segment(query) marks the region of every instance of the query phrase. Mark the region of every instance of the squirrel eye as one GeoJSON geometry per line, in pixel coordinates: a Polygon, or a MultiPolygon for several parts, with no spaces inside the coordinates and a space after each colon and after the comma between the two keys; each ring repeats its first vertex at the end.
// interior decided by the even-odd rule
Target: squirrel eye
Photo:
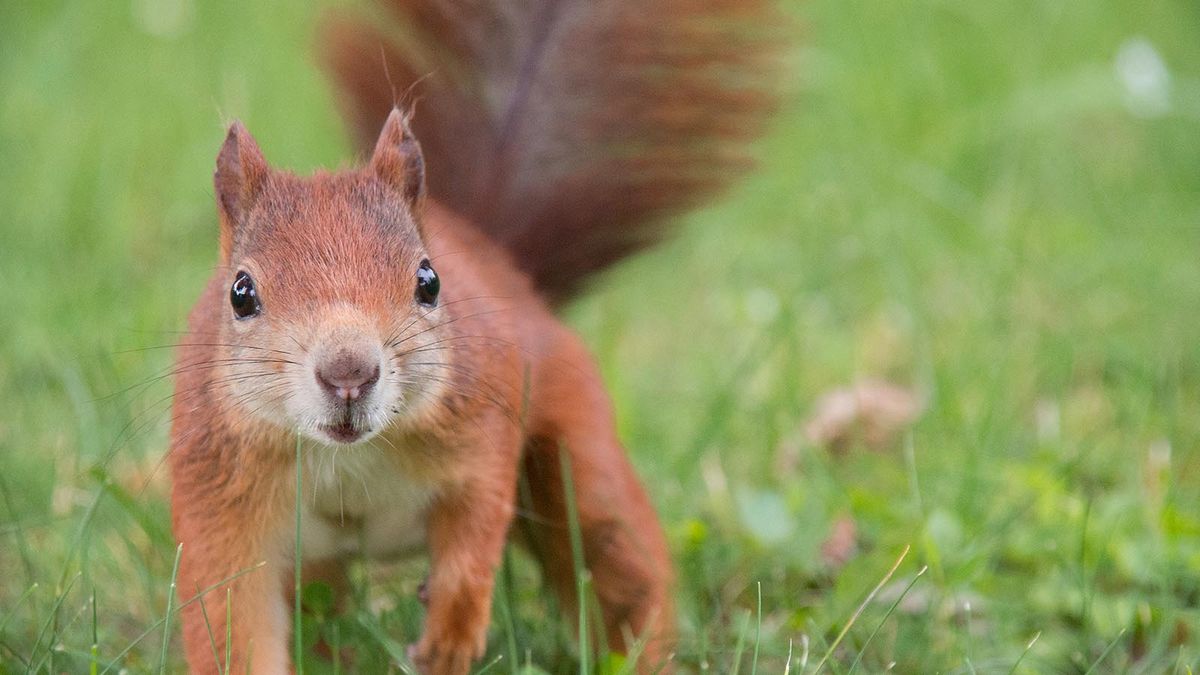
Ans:
{"type": "Polygon", "coordinates": [[[436,306],[438,294],[440,289],[440,282],[437,274],[431,266],[428,259],[423,259],[420,264],[416,273],[417,281],[415,296],[418,303],[431,307],[436,306]]]}
{"type": "Polygon", "coordinates": [[[261,307],[253,281],[249,274],[243,271],[239,271],[236,276],[230,292],[231,305],[237,318],[242,319],[254,316],[260,313],[261,307]]]}

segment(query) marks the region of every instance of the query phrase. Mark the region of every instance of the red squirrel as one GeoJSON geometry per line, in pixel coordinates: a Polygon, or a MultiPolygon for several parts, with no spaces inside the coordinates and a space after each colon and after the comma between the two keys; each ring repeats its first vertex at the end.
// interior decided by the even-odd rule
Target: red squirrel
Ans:
{"type": "Polygon", "coordinates": [[[763,78],[774,58],[765,29],[776,21],[766,0],[717,0],[474,2],[391,0],[389,18],[404,28],[338,14],[325,23],[324,53],[357,137],[373,150],[360,169],[302,177],[273,169],[241,123],[231,125],[217,158],[214,186],[220,226],[218,265],[189,317],[188,334],[178,350],[170,456],[174,534],[182,546],[177,583],[182,598],[209,591],[181,611],[187,661],[192,672],[289,673],[295,527],[299,515],[304,578],[337,578],[347,556],[390,557],[429,553],[425,626],[409,653],[421,673],[464,674],[485,652],[494,576],[510,537],[529,548],[568,617],[578,615],[566,494],[573,490],[584,557],[605,623],[596,636],[619,652],[645,641],[638,667],[649,673],[667,665],[673,642],[672,565],[659,521],[616,436],[612,406],[584,343],[553,315],[593,274],[654,239],[664,218],[696,205],[746,169],[748,142],[759,133],[771,103],[763,78]],[[396,88],[411,88],[419,99],[411,116],[395,108],[396,88]],[[303,491],[296,495],[297,453],[303,491]]]}

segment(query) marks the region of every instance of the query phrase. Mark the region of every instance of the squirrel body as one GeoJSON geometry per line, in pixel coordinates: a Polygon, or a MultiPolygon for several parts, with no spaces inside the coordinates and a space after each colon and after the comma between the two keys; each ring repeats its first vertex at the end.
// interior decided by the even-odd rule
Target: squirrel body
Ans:
{"type": "MultiPolygon", "coordinates": [[[[305,563],[328,569],[349,555],[392,557],[429,548],[432,556],[427,627],[411,656],[426,673],[461,673],[484,652],[493,578],[515,512],[519,472],[539,476],[529,508],[551,526],[523,528],[565,607],[574,605],[574,580],[557,452],[569,452],[583,531],[594,550],[589,563],[611,625],[606,632],[613,648],[626,649],[623,629],[665,645],[670,633],[670,563],[655,515],[615,437],[611,406],[581,341],[557,321],[504,251],[460,218],[430,202],[420,205],[427,247],[414,236],[412,252],[396,248],[396,234],[367,218],[393,218],[391,226],[418,220],[401,196],[370,170],[353,176],[304,179],[272,172],[256,198],[245,231],[231,234],[230,260],[218,268],[191,316],[189,334],[179,356],[172,448],[174,529],[183,548],[179,579],[183,594],[198,593],[264,561],[266,565],[230,582],[234,668],[267,673],[288,671],[289,584],[295,521],[294,460],[297,428],[308,432],[302,441],[302,553],[305,563]],[[394,384],[390,422],[375,427],[365,418],[363,438],[348,446],[320,429],[331,397],[321,392],[317,374],[343,344],[368,339],[381,346],[393,335],[375,394],[394,384]],[[227,295],[233,267],[252,270],[262,314],[244,320],[234,318],[227,295]],[[421,307],[410,296],[417,256],[435,262],[444,291],[436,308],[421,307]],[[345,234],[309,260],[286,258],[280,252],[312,246],[307,229],[345,234]],[[363,209],[325,207],[372,193],[388,205],[363,209]],[[404,377],[421,380],[413,391],[403,391],[404,377]],[[257,244],[255,226],[270,231],[257,244]]],[[[218,671],[203,618],[195,604],[184,609],[185,641],[193,671],[218,671]]],[[[389,121],[380,144],[403,145],[407,129],[398,111],[389,121]]],[[[224,152],[258,152],[247,132],[235,125],[224,152]]],[[[224,616],[222,595],[206,599],[210,619],[224,616]]]]}
{"type": "Polygon", "coordinates": [[[325,32],[326,55],[348,112],[370,158],[363,168],[301,177],[273,169],[241,123],[229,127],[213,177],[220,224],[219,262],[193,309],[177,357],[170,453],[173,531],[182,547],[178,575],[186,658],[192,672],[288,673],[297,503],[300,507],[303,578],[340,582],[347,556],[392,557],[428,551],[425,628],[408,653],[422,674],[459,675],[485,652],[494,578],[506,542],[515,538],[534,555],[567,617],[578,616],[568,497],[573,496],[584,559],[603,621],[590,642],[623,652],[640,645],[639,672],[667,671],[674,632],[671,562],[657,516],[616,435],[613,407],[584,343],[553,314],[591,275],[653,239],[662,218],[700,202],[745,169],[744,149],[769,107],[760,79],[769,49],[753,37],[772,21],[767,0],[659,0],[655,12],[632,0],[479,1],[469,8],[441,0],[383,0],[405,24],[406,46],[381,37],[377,25],[336,17],[325,32]],[[411,119],[393,105],[392,85],[422,85],[421,112],[411,119]],[[299,452],[302,492],[295,492],[299,452]]]}
{"type": "MultiPolygon", "coordinates": [[[[415,481],[398,461],[372,446],[338,446],[318,445],[305,453],[302,485],[311,486],[311,497],[302,500],[302,554],[307,561],[361,555],[371,559],[390,559],[419,552],[426,543],[424,514],[438,493],[437,484],[415,481]]],[[[428,452],[427,448],[402,448],[401,452],[428,452]]]]}

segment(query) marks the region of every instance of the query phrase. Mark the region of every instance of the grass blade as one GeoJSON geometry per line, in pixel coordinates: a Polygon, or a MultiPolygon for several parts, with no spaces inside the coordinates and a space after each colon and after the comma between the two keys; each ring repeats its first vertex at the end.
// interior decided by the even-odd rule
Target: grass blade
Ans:
{"type": "Polygon", "coordinates": [[[733,662],[731,675],[739,675],[742,656],[744,652],[746,632],[748,628],[750,613],[747,611],[744,617],[733,657],[733,662]]]}
{"type": "Polygon", "coordinates": [[[18,608],[35,592],[39,585],[37,582],[33,582],[30,586],[13,604],[11,609],[0,622],[0,635],[3,635],[4,630],[7,626],[9,621],[15,616],[18,608]]]}
{"type": "Polygon", "coordinates": [[[1037,632],[1027,644],[1024,650],[1010,669],[1007,675],[1015,675],[1017,669],[1019,665],[1032,648],[1040,638],[1042,632],[1037,632]]]}
{"type": "Polygon", "coordinates": [[[92,641],[89,660],[89,675],[97,675],[99,666],[98,629],[98,609],[97,611],[95,588],[93,587],[91,602],[92,608],[92,641]]]}
{"type": "MultiPolygon", "coordinates": [[[[57,597],[49,616],[46,619],[38,633],[34,643],[27,663],[32,664],[36,656],[38,648],[42,640],[51,624],[56,618],[63,602],[73,587],[75,582],[81,577],[81,573],[77,573],[66,586],[65,590],[57,597]]],[[[30,666],[27,666],[26,673],[30,673],[30,666]]],[[[48,649],[52,652],[52,640],[51,645],[48,649]]]]}
{"type": "Polygon", "coordinates": [[[177,547],[170,584],[169,586],[166,610],[163,621],[163,640],[160,654],[159,667],[159,673],[165,673],[168,649],[171,635],[171,623],[172,607],[176,592],[178,572],[183,544],[181,542],[177,547]]]}
{"type": "Polygon", "coordinates": [[[1084,675],[1090,675],[1097,670],[1096,669],[1100,663],[1104,661],[1124,635],[1127,630],[1123,628],[1118,634],[1106,647],[1097,659],[1093,662],[1084,675]]]}
{"type": "MultiPolygon", "coordinates": [[[[199,591],[197,594],[173,608],[172,612],[178,612],[196,602],[202,596],[247,574],[266,566],[266,562],[264,561],[240,571],[199,591]]],[[[101,671],[100,675],[104,675],[111,670],[140,642],[163,625],[166,619],[166,617],[155,622],[145,630],[129,644],[101,671]]]]}
{"type": "Polygon", "coordinates": [[[361,613],[357,618],[357,623],[366,630],[367,634],[384,650],[395,666],[407,675],[415,675],[413,669],[408,666],[408,657],[403,646],[397,643],[375,622],[374,617],[361,613]]]}
{"type": "Polygon", "coordinates": [[[513,586],[511,548],[507,545],[504,550],[503,559],[499,575],[496,593],[498,606],[504,627],[508,655],[514,669],[519,662],[518,642],[516,632],[513,606],[512,587],[513,586]]]}
{"type": "Polygon", "coordinates": [[[303,649],[301,604],[302,588],[302,476],[301,438],[297,431],[295,446],[295,497],[294,501],[295,515],[294,576],[294,609],[293,613],[294,649],[294,670],[297,675],[303,675],[303,649]]]}
{"type": "Polygon", "coordinates": [[[482,675],[491,669],[505,657],[502,653],[495,658],[477,671],[476,671],[475,675],[482,675]]]}
{"type": "Polygon", "coordinates": [[[227,586],[226,590],[227,594],[226,611],[225,658],[223,672],[227,675],[231,667],[232,621],[232,597],[232,588],[227,586]]]}
{"type": "Polygon", "coordinates": [[[203,620],[205,625],[211,648],[213,653],[214,661],[219,672],[222,667],[220,656],[215,640],[215,635],[214,635],[204,599],[200,598],[199,602],[203,620]]]}
{"type": "Polygon", "coordinates": [[[761,637],[762,613],[761,581],[756,582],[757,594],[756,623],[756,630],[755,641],[752,665],[752,675],[757,675],[757,667],[758,663],[761,637]]]}
{"type": "Polygon", "coordinates": [[[907,544],[902,553],[889,570],[870,592],[858,607],[817,664],[814,670],[814,675],[821,670],[861,614],[882,588],[891,578],[908,554],[911,547],[907,544]]]}
{"type": "Polygon", "coordinates": [[[928,569],[928,566],[923,566],[903,590],[902,592],[890,606],[860,649],[849,670],[849,674],[854,673],[860,662],[864,653],[871,642],[884,624],[915,584],[925,573],[928,569]]]}
{"type": "Polygon", "coordinates": [[[13,503],[5,478],[0,474],[0,494],[3,498],[6,509],[12,519],[12,532],[16,540],[19,556],[26,573],[28,581],[32,584],[36,578],[36,574],[24,528],[13,503]]]}
{"type": "Polygon", "coordinates": [[[570,456],[566,450],[560,449],[560,468],[565,492],[569,531],[573,559],[576,575],[577,598],[579,618],[578,637],[580,656],[580,675],[590,675],[590,650],[587,625],[587,587],[588,583],[583,550],[582,539],[576,502],[570,456]]]}

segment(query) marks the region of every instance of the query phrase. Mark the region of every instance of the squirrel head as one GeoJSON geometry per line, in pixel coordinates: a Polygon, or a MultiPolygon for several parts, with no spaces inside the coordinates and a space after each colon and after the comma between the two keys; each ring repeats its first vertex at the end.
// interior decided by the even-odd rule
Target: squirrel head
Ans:
{"type": "Polygon", "coordinates": [[[228,291],[218,308],[221,357],[217,377],[233,391],[225,400],[253,418],[302,433],[324,443],[349,444],[365,440],[394,424],[417,418],[439,394],[449,365],[449,351],[438,348],[449,333],[447,309],[422,235],[421,208],[424,191],[424,165],[420,148],[403,114],[394,109],[386,122],[369,163],[361,169],[303,178],[270,168],[256,142],[239,122],[232,123],[218,157],[214,183],[220,221],[221,275],[228,291]]]}

